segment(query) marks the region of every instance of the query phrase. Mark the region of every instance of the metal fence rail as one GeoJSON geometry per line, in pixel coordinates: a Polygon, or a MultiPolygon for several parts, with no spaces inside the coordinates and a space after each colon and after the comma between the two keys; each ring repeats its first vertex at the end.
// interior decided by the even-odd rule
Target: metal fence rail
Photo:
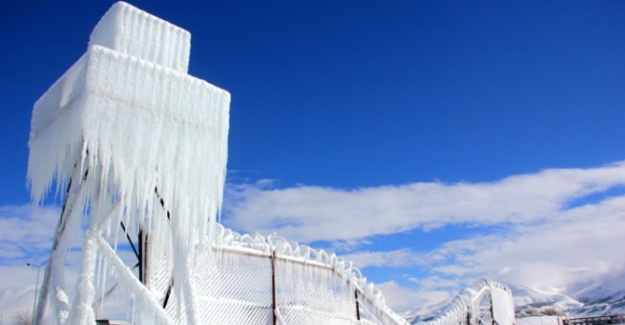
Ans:
{"type": "Polygon", "coordinates": [[[563,325],[599,325],[614,324],[618,324],[625,323],[625,318],[621,315],[605,315],[607,316],[584,317],[579,318],[563,319],[563,325]]]}

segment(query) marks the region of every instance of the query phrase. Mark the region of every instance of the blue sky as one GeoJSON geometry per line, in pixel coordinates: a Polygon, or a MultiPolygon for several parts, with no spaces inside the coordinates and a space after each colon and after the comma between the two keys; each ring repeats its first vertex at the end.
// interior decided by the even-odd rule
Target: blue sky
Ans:
{"type": "MultiPolygon", "coordinates": [[[[224,88],[232,94],[227,185],[223,223],[243,232],[279,233],[287,238],[333,249],[361,263],[364,273],[388,291],[389,303],[402,310],[413,308],[400,302],[412,299],[414,305],[439,301],[478,276],[486,275],[512,283],[568,290],[584,281],[625,270],[624,250],[603,244],[625,233],[625,206],[622,188],[625,183],[623,140],[625,133],[625,3],[617,1],[476,1],[221,1],[191,2],[135,1],[132,4],[192,32],[190,74],[224,88]],[[587,250],[593,258],[573,260],[566,252],[587,250]],[[552,233],[556,231],[579,238],[572,243],[552,233]],[[579,268],[593,269],[579,275],[579,268]]],[[[37,224],[37,213],[23,207],[29,203],[26,176],[30,117],[34,102],[85,51],[91,30],[113,1],[65,1],[61,3],[6,1],[0,5],[0,95],[2,114],[0,121],[0,183],[0,220],[5,225],[0,243],[16,253],[0,255],[0,266],[17,272],[28,261],[45,259],[45,243],[28,247],[20,236],[9,237],[9,229],[37,224]]],[[[23,235],[51,237],[55,217],[45,209],[41,232],[23,235]]],[[[0,290],[19,290],[6,281],[0,281],[0,290]]],[[[31,284],[25,274],[20,278],[25,289],[31,284]]]]}

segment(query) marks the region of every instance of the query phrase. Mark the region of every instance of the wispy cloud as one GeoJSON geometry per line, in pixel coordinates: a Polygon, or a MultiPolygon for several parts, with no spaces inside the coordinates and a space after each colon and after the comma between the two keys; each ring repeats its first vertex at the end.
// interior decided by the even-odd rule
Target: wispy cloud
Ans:
{"type": "MultiPolygon", "coordinates": [[[[19,310],[25,309],[31,310],[35,293],[35,287],[37,276],[37,268],[27,266],[26,263],[39,264],[46,260],[51,247],[54,232],[60,209],[53,207],[38,207],[30,205],[21,205],[17,206],[0,206],[0,275],[0,312],[7,317],[19,310]]],[[[43,277],[43,267],[40,274],[43,277]]]]}
{"type": "Polygon", "coordinates": [[[378,286],[385,296],[386,303],[396,312],[402,314],[406,314],[405,316],[417,314],[424,312],[430,305],[441,303],[453,298],[449,293],[441,290],[418,290],[407,288],[394,281],[390,281],[379,284],[378,286]],[[418,310],[418,306],[422,307],[426,309],[422,311],[418,310]]]}
{"type": "Polygon", "coordinates": [[[10,261],[39,257],[50,249],[55,227],[59,216],[59,209],[48,207],[37,207],[29,205],[21,205],[19,206],[4,206],[0,207],[0,246],[3,248],[0,251],[0,264],[12,263],[10,261]]]}
{"type": "Polygon", "coordinates": [[[422,265],[424,264],[424,254],[420,254],[407,248],[397,249],[399,250],[385,251],[359,251],[354,253],[343,255],[342,257],[353,262],[356,265],[361,268],[372,267],[398,267],[422,265]]]}

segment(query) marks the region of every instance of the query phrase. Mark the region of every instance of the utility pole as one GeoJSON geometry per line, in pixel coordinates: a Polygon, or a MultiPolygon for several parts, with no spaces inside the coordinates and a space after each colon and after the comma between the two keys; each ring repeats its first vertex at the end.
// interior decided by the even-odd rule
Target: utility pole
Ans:
{"type": "MultiPolygon", "coordinates": [[[[32,315],[34,318],[36,305],[38,291],[39,285],[39,280],[40,268],[48,262],[48,259],[47,259],[39,265],[35,265],[30,263],[25,264],[30,267],[37,267],[37,274],[35,291],[33,304],[32,315]]],[[[2,325],[1,318],[0,319],[0,325],[2,325]]]]}

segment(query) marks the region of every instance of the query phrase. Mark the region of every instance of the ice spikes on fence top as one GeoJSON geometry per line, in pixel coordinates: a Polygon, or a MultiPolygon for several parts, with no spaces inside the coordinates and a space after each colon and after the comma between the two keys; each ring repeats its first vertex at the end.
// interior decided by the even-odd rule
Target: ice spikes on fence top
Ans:
{"type": "Polygon", "coordinates": [[[131,55],[153,63],[185,73],[188,69],[190,50],[190,33],[183,29],[159,18],[149,14],[125,2],[116,2],[100,20],[91,34],[89,44],[103,46],[124,54],[131,55]]]}

